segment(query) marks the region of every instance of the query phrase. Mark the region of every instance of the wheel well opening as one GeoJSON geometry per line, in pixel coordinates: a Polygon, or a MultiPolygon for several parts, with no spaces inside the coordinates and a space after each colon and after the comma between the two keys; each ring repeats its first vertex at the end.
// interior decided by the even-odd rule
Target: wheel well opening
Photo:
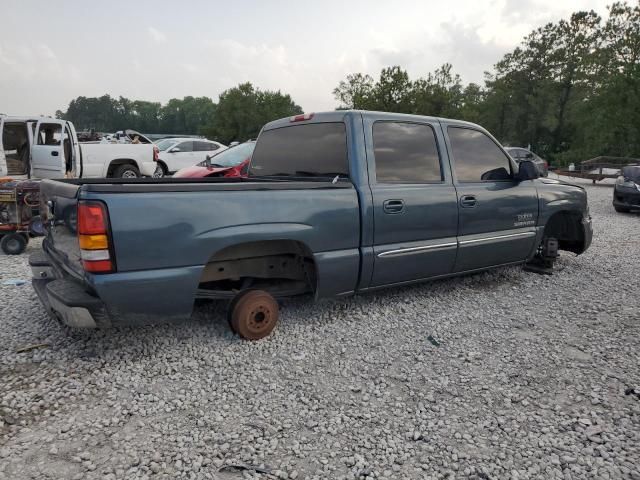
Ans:
{"type": "Polygon", "coordinates": [[[272,240],[268,241],[249,242],[225,248],[211,256],[202,272],[198,292],[198,298],[233,298],[239,291],[251,288],[265,290],[275,296],[290,296],[316,292],[316,267],[312,251],[301,242],[290,240],[272,240]]]}
{"type": "Polygon", "coordinates": [[[134,160],[130,159],[116,159],[111,161],[109,165],[107,173],[107,177],[111,177],[114,173],[117,168],[122,165],[130,165],[136,168],[138,168],[137,164],[134,160]]]}
{"type": "Polygon", "coordinates": [[[584,244],[585,240],[582,225],[582,212],[562,211],[552,215],[547,222],[544,232],[544,237],[552,237],[557,239],[559,249],[573,252],[578,254],[584,252],[584,244]]]}

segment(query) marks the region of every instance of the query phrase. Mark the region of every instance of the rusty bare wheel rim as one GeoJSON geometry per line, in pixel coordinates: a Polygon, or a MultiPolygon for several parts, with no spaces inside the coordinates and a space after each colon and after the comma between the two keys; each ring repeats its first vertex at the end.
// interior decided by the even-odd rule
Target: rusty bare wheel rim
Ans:
{"type": "Polygon", "coordinates": [[[247,321],[247,325],[248,329],[252,331],[257,333],[269,328],[269,327],[273,320],[273,314],[267,306],[263,305],[259,305],[254,307],[249,314],[247,321]]]}
{"type": "Polygon", "coordinates": [[[242,337],[249,340],[258,340],[268,336],[275,327],[278,321],[279,315],[279,308],[277,303],[273,297],[267,292],[259,290],[251,290],[241,294],[232,302],[231,325],[232,329],[242,337]]]}

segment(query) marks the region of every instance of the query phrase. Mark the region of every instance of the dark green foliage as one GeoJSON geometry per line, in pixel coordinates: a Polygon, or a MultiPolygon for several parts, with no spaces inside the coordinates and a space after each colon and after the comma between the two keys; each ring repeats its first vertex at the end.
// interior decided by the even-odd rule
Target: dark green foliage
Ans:
{"type": "Polygon", "coordinates": [[[211,116],[211,121],[206,125],[204,132],[209,136],[217,139],[224,143],[228,143],[235,140],[240,141],[257,137],[262,126],[269,121],[297,114],[303,113],[301,108],[295,104],[289,95],[284,95],[280,92],[262,91],[253,87],[251,83],[245,83],[225,91],[220,96],[215,115],[211,116]]]}
{"type": "Polygon", "coordinates": [[[205,135],[227,143],[234,140],[241,141],[256,137],[262,125],[272,120],[303,112],[301,108],[295,104],[289,95],[256,89],[249,83],[245,83],[221,93],[217,106],[209,97],[196,97],[188,96],[181,99],[170,99],[164,107],[159,102],[133,101],[123,97],[116,99],[106,95],[98,98],[81,96],[71,101],[66,112],[56,111],[56,117],[72,121],[78,129],[93,129],[100,132],[112,132],[129,128],[145,133],[190,134],[205,135]]]}

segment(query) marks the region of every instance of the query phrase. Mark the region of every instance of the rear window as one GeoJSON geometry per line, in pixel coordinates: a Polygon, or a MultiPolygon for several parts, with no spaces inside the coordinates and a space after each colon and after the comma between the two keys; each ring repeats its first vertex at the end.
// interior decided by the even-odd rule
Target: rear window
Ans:
{"type": "Polygon", "coordinates": [[[295,176],[300,177],[311,176],[334,177],[339,175],[347,178],[349,173],[347,155],[346,131],[344,123],[317,123],[285,127],[263,132],[258,139],[251,161],[250,176],[295,176]]]}

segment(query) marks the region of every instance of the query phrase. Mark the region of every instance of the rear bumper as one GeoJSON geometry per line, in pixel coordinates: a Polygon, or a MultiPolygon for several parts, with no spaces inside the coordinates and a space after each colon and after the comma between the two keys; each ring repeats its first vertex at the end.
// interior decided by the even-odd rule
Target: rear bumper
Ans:
{"type": "Polygon", "coordinates": [[[81,284],[70,279],[64,279],[56,278],[53,267],[49,262],[44,252],[38,252],[30,255],[29,262],[33,274],[32,285],[45,309],[50,316],[73,328],[86,328],[109,327],[111,323],[105,309],[104,305],[100,299],[87,293],[81,284]]]}
{"type": "Polygon", "coordinates": [[[45,251],[33,253],[29,260],[33,276],[33,287],[49,314],[67,325],[78,328],[105,328],[113,326],[122,326],[145,325],[184,321],[191,316],[196,292],[202,270],[201,266],[116,273],[105,275],[92,275],[86,274],[84,278],[77,278],[70,275],[57,264],[56,257],[45,251]]]}

